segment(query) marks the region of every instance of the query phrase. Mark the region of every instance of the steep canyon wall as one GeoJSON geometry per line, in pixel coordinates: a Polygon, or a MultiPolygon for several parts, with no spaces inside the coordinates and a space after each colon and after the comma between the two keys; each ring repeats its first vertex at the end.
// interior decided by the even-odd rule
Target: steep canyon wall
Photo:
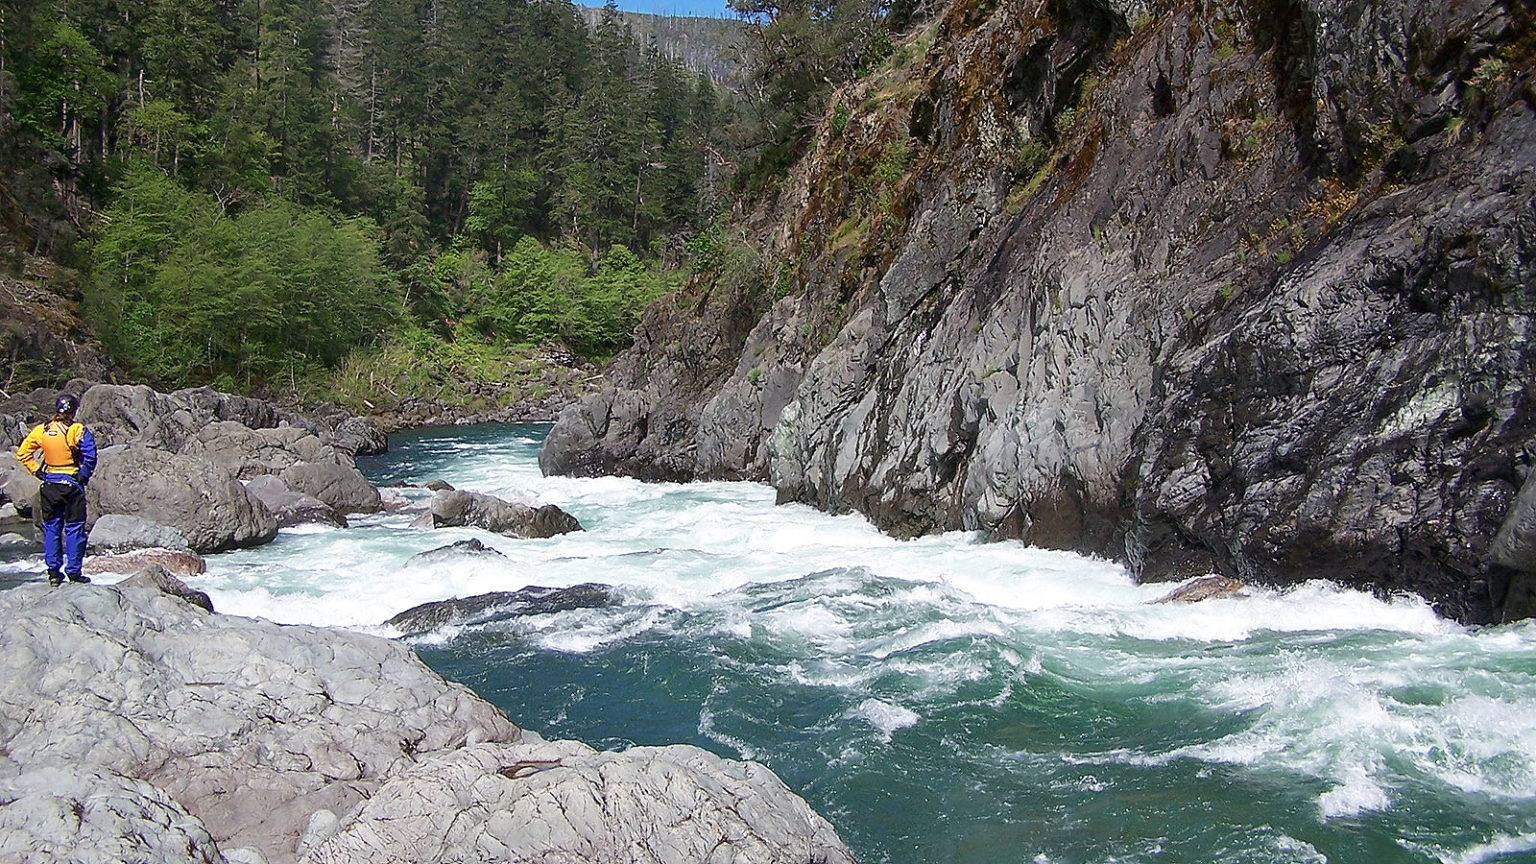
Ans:
{"type": "Polygon", "coordinates": [[[562,415],[541,458],[547,472],[624,472],[651,479],[750,478],[773,482],[782,498],[866,515],[901,536],[961,528],[1119,559],[1145,580],[1218,572],[1278,585],[1320,576],[1366,588],[1419,591],[1458,620],[1487,621],[1532,615],[1536,543],[1536,487],[1520,494],[1536,454],[1536,359],[1527,345],[1536,305],[1536,40],[1525,8],[1484,0],[1446,4],[1313,0],[1162,4],[955,1],[940,19],[904,40],[887,65],[840,92],[809,153],[745,232],[762,251],[761,281],[718,279],[649,309],[633,350],[609,368],[610,388],[562,415]]]}

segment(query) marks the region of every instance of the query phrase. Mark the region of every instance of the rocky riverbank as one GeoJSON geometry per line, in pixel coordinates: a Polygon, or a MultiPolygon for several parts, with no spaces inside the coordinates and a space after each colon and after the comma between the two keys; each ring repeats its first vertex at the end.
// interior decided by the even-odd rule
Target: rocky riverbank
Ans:
{"type": "Polygon", "coordinates": [[[677,746],[602,753],[572,741],[549,741],[522,729],[462,686],[443,681],[398,642],[340,631],[290,626],[214,614],[154,588],[26,585],[0,594],[0,780],[0,861],[70,861],[238,862],[242,864],[531,861],[600,864],[620,861],[793,863],[853,861],[831,827],[762,765],[723,760],[694,747],[677,746]]]}
{"type": "MultiPolygon", "coordinates": [[[[283,525],[306,520],[344,526],[347,515],[410,506],[395,490],[375,490],[356,468],[354,456],[383,449],[386,441],[374,421],[334,411],[306,418],[259,401],[203,389],[162,394],[145,387],[76,384],[83,394],[79,416],[97,435],[101,459],[88,491],[92,525],[88,573],[139,571],[116,586],[19,584],[0,594],[0,776],[0,861],[310,862],[527,861],[784,862],[853,860],[831,827],[766,769],[679,745],[603,754],[574,741],[547,741],[516,727],[494,707],[432,673],[400,643],[351,633],[214,615],[208,597],[165,573],[169,567],[190,578],[203,571],[200,553],[265,542],[283,525]]],[[[544,536],[581,527],[558,508],[442,488],[420,514],[423,526],[474,525],[513,536],[544,536]]],[[[8,447],[46,412],[50,391],[0,406],[8,447]]],[[[4,486],[13,506],[29,509],[37,481],[18,467],[4,486]]]]}

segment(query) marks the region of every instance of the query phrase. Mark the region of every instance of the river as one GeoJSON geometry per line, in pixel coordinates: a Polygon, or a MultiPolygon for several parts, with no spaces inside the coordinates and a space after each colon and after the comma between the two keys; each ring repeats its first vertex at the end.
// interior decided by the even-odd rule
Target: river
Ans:
{"type": "Polygon", "coordinates": [[[535,461],[544,426],[483,426],[419,431],[393,438],[391,452],[362,465],[379,485],[443,479],[461,488],[558,504],[588,530],[548,540],[515,540],[466,529],[413,530],[404,514],[356,518],[352,529],[287,529],[268,546],[212,556],[202,587],[222,612],[389,634],[379,622],[419,602],[523,587],[602,582],[619,587],[620,604],[432,633],[410,642],[432,668],[475,689],[528,729],[605,748],[683,742],[766,764],[831,820],[863,864],[1037,864],[1157,862],[1536,862],[1536,624],[1471,629],[1438,618],[1416,597],[1379,599],[1322,582],[1197,604],[1148,605],[1170,586],[1138,586],[1115,564],[956,533],[910,541],[888,539],[858,516],[830,516],[799,505],[775,506],[773,489],[747,483],[644,484],[626,479],[543,478],[535,461]],[[429,567],[406,563],[411,555],[473,536],[506,557],[468,557],[429,567]]]}

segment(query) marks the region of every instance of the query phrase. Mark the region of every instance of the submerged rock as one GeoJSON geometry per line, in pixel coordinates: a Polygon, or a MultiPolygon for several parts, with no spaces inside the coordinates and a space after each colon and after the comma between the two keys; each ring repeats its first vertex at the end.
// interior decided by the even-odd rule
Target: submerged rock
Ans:
{"type": "Polygon", "coordinates": [[[431,527],[479,527],[496,533],[523,538],[545,538],[583,529],[577,520],[555,505],[532,506],[527,504],[506,501],[483,493],[463,491],[435,492],[430,509],[431,527]]]}
{"type": "Polygon", "coordinates": [[[83,584],[64,590],[24,584],[0,596],[0,752],[0,859],[25,861],[310,862],[334,864],[431,861],[672,862],[852,862],[830,826],[762,766],[723,760],[690,746],[599,753],[575,742],[550,742],[523,731],[465,688],[442,680],[401,643],[358,634],[212,614],[156,591],[83,584]]]}
{"type": "Polygon", "coordinates": [[[583,583],[566,588],[530,586],[512,592],[493,592],[466,598],[454,598],[422,604],[400,613],[383,623],[407,635],[427,632],[444,626],[477,624],[523,616],[547,614],[574,609],[605,607],[615,603],[612,586],[595,583],[583,583]]]}
{"type": "Polygon", "coordinates": [[[1220,575],[1211,575],[1191,580],[1179,586],[1164,596],[1149,602],[1153,604],[1180,603],[1189,603],[1212,599],[1241,596],[1241,592],[1246,586],[1241,581],[1220,575]]]}
{"type": "Polygon", "coordinates": [[[484,556],[505,558],[505,555],[495,548],[488,546],[478,539],[471,538],[413,555],[407,562],[407,566],[431,565],[469,556],[484,556]]]}

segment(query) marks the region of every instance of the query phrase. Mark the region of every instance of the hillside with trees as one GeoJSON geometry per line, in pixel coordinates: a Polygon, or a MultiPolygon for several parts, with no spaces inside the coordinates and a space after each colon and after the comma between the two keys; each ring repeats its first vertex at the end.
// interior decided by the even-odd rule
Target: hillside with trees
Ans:
{"type": "MultiPolygon", "coordinates": [[[[169,386],[209,382],[246,390],[320,391],[338,386],[337,371],[375,365],[373,395],[432,385],[440,397],[457,372],[529,359],[535,347],[553,345],[598,362],[627,345],[641,305],[684,281],[686,247],[728,202],[735,96],[639,40],[611,5],[591,25],[565,0],[484,4],[458,0],[340,0],[316,5],[280,0],[195,0],[124,5],[100,0],[3,0],[0,4],[0,230],[9,274],[46,270],[40,289],[58,298],[41,304],[78,311],[126,376],[169,386]]],[[[43,356],[19,374],[13,359],[9,390],[62,383],[72,370],[43,356]]],[[[38,340],[19,335],[12,356],[38,340]]]]}

